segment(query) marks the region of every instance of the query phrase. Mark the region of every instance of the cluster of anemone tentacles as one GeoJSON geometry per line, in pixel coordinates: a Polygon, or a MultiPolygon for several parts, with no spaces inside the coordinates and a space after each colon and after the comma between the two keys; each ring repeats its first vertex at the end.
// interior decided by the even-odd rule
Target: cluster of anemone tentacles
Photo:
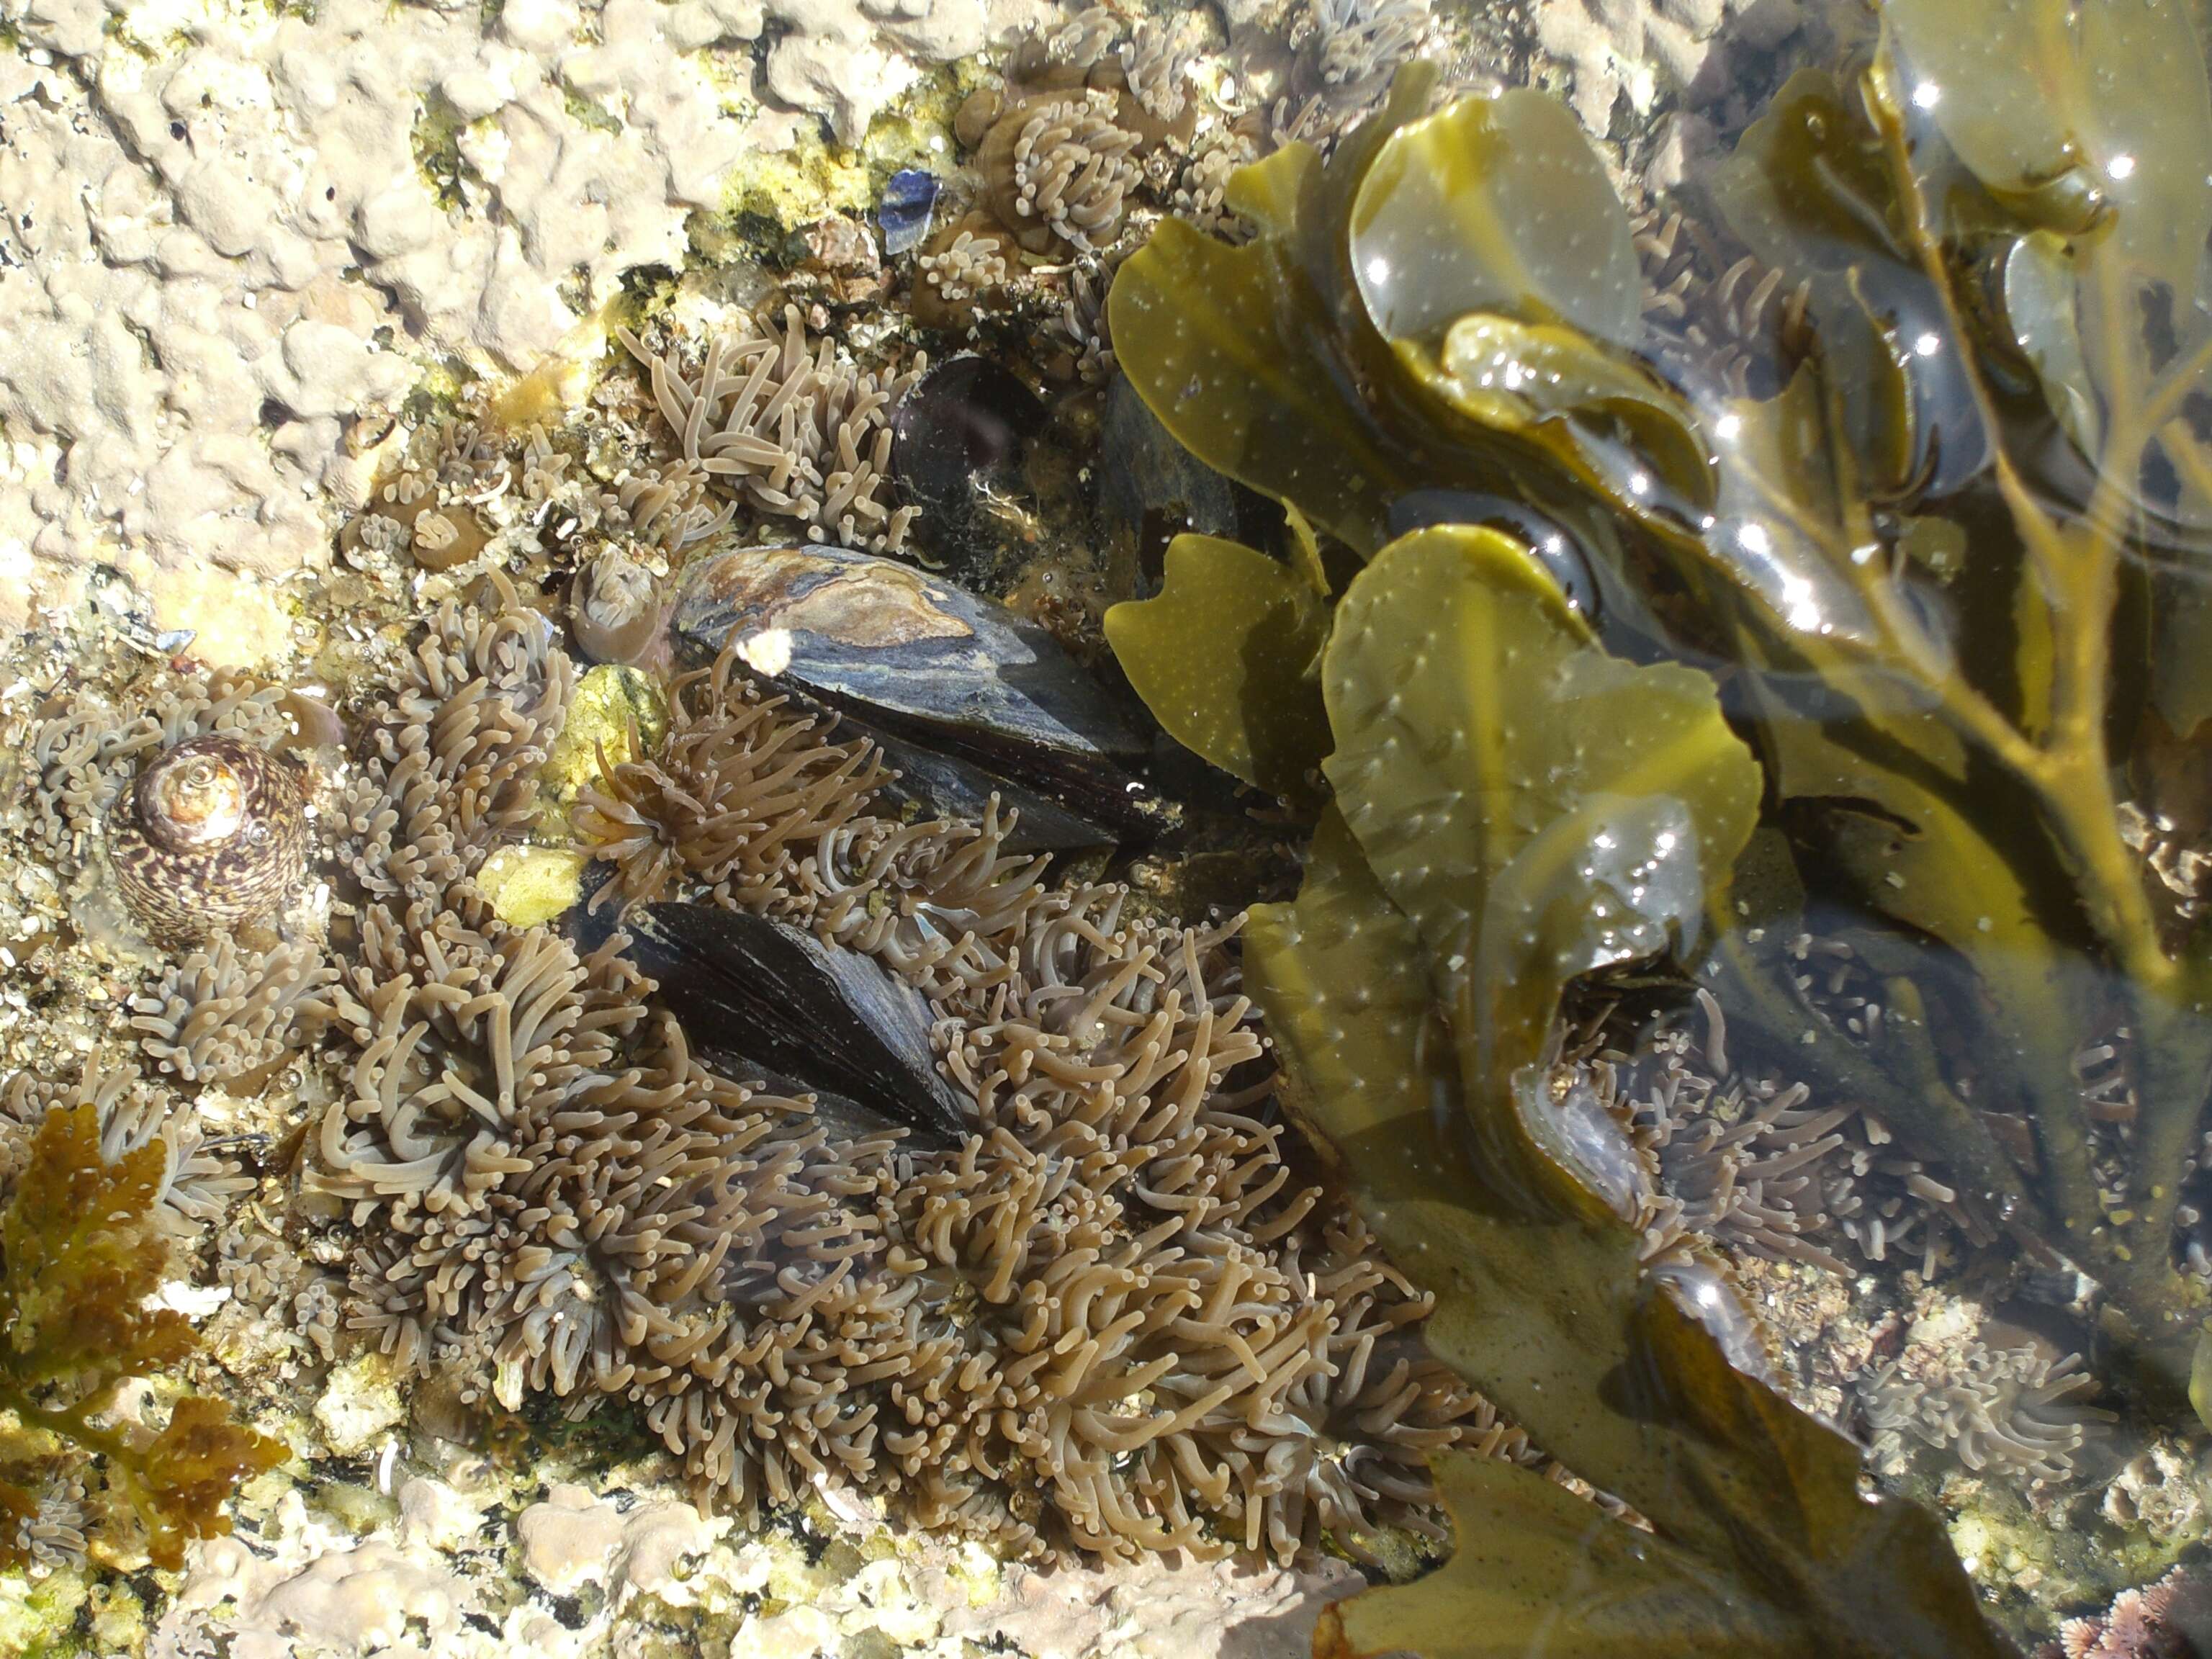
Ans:
{"type": "MultiPolygon", "coordinates": [[[[1884,1264],[1937,1297],[1957,1281],[1972,1249],[1991,1243],[1989,1223],[1928,1163],[1899,1145],[1872,1110],[1731,1054],[1728,1024],[1714,995],[1700,988],[1689,1001],[1652,1011],[1633,997],[1595,998],[1595,1028],[1567,1054],[1565,1066],[1628,1132],[1640,1158],[1640,1220],[1648,1261],[1689,1257],[1802,1264],[1844,1279],[1884,1264]]],[[[2054,1355],[1983,1332],[1980,1304],[1965,1301],[1923,1340],[1908,1333],[1901,1352],[1858,1376],[1855,1391],[1878,1468],[1899,1475],[1917,1446],[2026,1485],[2039,1501],[2084,1474],[2075,1457],[2108,1413],[2087,1404],[2098,1386],[2079,1355],[2054,1355]]],[[[1798,994],[1818,1005],[1838,1031],[1879,1025],[1879,1010],[1864,997],[1863,970],[1845,945],[1805,933],[1785,945],[1798,994]]]]}
{"type": "MultiPolygon", "coordinates": [[[[1809,1264],[1841,1275],[1854,1273],[1853,1260],[1915,1265],[1923,1282],[1957,1265],[1956,1238],[1980,1246],[1993,1238],[1989,1224],[1928,1163],[1899,1145],[1882,1120],[1857,1100],[1822,1096],[1783,1071],[1739,1067],[1730,1057],[1726,1023],[1717,999],[1701,989],[1686,1007],[1654,1014],[1626,1001],[1603,1010],[1596,1030],[1566,1059],[1566,1075],[1587,1080],[1597,1098],[1628,1132],[1642,1159],[1643,1228],[1648,1260],[1698,1250],[1809,1264]]],[[[1801,963],[1842,948],[1808,934],[1790,947],[1801,963]]],[[[1823,988],[1817,965],[1798,977],[1799,992],[1809,997],[1823,988]]]]}
{"type": "Polygon", "coordinates": [[[585,955],[553,927],[513,927],[493,917],[473,878],[534,810],[532,775],[568,701],[568,659],[541,617],[496,587],[479,606],[448,605],[378,708],[343,808],[362,903],[325,1040],[348,1084],[321,1121],[315,1179],[357,1229],[349,1319],[404,1363],[511,1405],[542,1391],[582,1414],[608,1395],[632,1400],[702,1491],[748,1515],[831,1477],[884,1494],[921,1522],[959,1528],[1019,1553],[1248,1548],[1288,1558],[1328,1538],[1358,1553],[1380,1525],[1431,1528],[1425,1453],[1455,1443],[1525,1460],[1529,1449],[1419,1346],[1425,1305],[1378,1257],[1361,1225],[1293,1176],[1249,1002],[1238,993],[1233,925],[1185,927],[1137,915],[1124,889],[1049,881],[1043,862],[1003,851],[1005,824],[905,823],[868,810],[883,769],[873,754],[754,694],[724,662],[677,687],[667,735],[585,797],[579,829],[617,867],[617,898],[683,896],[775,913],[902,974],[931,999],[944,1066],[972,1102],[971,1133],[949,1149],[828,1127],[808,1107],[714,1075],[611,941],[585,955]]]}

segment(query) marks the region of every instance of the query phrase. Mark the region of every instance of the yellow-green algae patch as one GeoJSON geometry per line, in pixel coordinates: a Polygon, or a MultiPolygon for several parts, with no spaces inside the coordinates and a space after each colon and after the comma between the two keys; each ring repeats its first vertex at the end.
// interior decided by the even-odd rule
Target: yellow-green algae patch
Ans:
{"type": "Polygon", "coordinates": [[[526,928],[549,923],[571,908],[580,897],[581,876],[589,856],[573,849],[548,848],[507,848],[491,854],[477,876],[477,884],[495,915],[511,927],[526,928]]]}
{"type": "Polygon", "coordinates": [[[539,830],[550,837],[567,838],[568,813],[582,788],[601,777],[601,756],[611,765],[632,759],[654,744],[667,728],[666,697],[653,678],[627,665],[602,665],[587,671],[578,682],[561,731],[550,748],[539,775],[539,830]]]}
{"type": "Polygon", "coordinates": [[[92,1587],[88,1598],[93,1650],[104,1654],[135,1653],[143,1650],[147,1634],[147,1611],[145,1602],[127,1581],[113,1579],[92,1587]]]}
{"type": "Polygon", "coordinates": [[[387,1356],[370,1349],[335,1368],[312,1412],[332,1453],[342,1457],[362,1456],[377,1450],[386,1436],[406,1422],[406,1409],[398,1390],[399,1376],[387,1356]]]}
{"type": "Polygon", "coordinates": [[[41,1578],[0,1577],[0,1653],[22,1656],[22,1659],[70,1659],[89,1651],[77,1629],[78,1614],[88,1604],[96,1569],[81,1565],[63,1566],[41,1578]]]}
{"type": "Polygon", "coordinates": [[[875,117],[856,148],[847,148],[811,134],[785,152],[749,152],[729,171],[723,191],[723,212],[732,219],[763,217],[787,232],[816,222],[830,213],[872,213],[879,187],[890,173],[902,167],[927,166],[939,172],[949,168],[952,157],[951,123],[961,101],[983,76],[980,66],[963,63],[922,77],[896,104],[875,117]]]}

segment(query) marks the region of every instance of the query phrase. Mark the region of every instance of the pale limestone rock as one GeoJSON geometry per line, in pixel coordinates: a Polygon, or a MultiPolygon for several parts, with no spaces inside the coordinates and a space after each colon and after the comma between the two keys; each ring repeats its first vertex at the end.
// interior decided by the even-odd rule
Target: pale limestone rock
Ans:
{"type": "Polygon", "coordinates": [[[703,1553],[728,1527],[726,1520],[707,1521],[689,1504],[667,1501],[641,1504],[626,1511],[611,1500],[599,1498],[581,1486],[562,1483],[553,1486],[545,1500],[525,1510],[514,1523],[525,1572],[555,1595],[568,1596],[586,1585],[603,1586],[610,1607],[617,1613],[635,1595],[654,1595],[675,1603],[684,1600],[678,1569],[688,1559],[703,1553]]]}
{"type": "Polygon", "coordinates": [[[492,374],[523,371],[573,335],[640,265],[682,264],[690,215],[718,208],[732,170],[750,150],[788,145],[800,121],[818,115],[848,143],[922,70],[1052,15],[1046,0],[517,0],[498,7],[331,0],[307,9],[206,0],[0,0],[0,561],[33,578],[0,586],[0,626],[16,627],[67,587],[61,572],[96,559],[277,575],[323,560],[337,510],[360,500],[369,471],[348,440],[356,419],[381,429],[428,356],[453,356],[492,374]],[[767,36],[764,76],[755,86],[754,49],[767,36]]]}
{"type": "Polygon", "coordinates": [[[1350,1564],[1327,1559],[1301,1571],[1225,1561],[1166,1563],[1152,1558],[1105,1571],[1042,1573],[1020,1566],[1007,1569],[1004,1594],[981,1605],[950,1612],[942,1625],[944,1637],[988,1645],[994,1640],[1010,1642],[1033,1659],[1218,1659],[1235,1654],[1247,1659],[1299,1659],[1310,1651],[1313,1628],[1324,1606],[1360,1589],[1364,1582],[1350,1564]]]}
{"type": "Polygon", "coordinates": [[[399,1511],[398,1533],[403,1541],[423,1548],[450,1553],[474,1540],[483,1522],[483,1503],[441,1480],[416,1476],[402,1483],[397,1495],[399,1511]]]}
{"type": "MultiPolygon", "coordinates": [[[[417,1621],[434,1642],[454,1635],[471,1600],[460,1583],[440,1567],[412,1558],[392,1544],[374,1540],[319,1556],[301,1573],[269,1587],[258,1599],[258,1617],[265,1628],[262,1637],[289,1636],[327,1650],[365,1654],[402,1640],[410,1621],[417,1621]]],[[[247,1651],[234,1644],[234,1654],[247,1651]]]]}
{"type": "Polygon", "coordinates": [[[464,1617],[479,1606],[480,1592],[434,1553],[382,1538],[352,1539],[307,1511],[297,1490],[280,1498],[258,1540],[235,1535],[200,1542],[188,1554],[185,1574],[146,1644],[147,1659],[194,1659],[214,1651],[208,1638],[219,1631],[233,1659],[307,1659],[307,1656],[460,1655],[464,1617]]]}

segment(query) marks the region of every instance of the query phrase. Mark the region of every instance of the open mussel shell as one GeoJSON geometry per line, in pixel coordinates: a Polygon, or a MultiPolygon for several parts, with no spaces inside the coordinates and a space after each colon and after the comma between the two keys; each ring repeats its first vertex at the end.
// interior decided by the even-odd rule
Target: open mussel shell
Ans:
{"type": "Polygon", "coordinates": [[[1038,503],[1024,466],[1030,445],[1048,425],[1049,413],[1037,396],[1005,367],[981,356],[963,355],[938,363],[908,390],[893,412],[890,469],[902,502],[918,510],[912,536],[933,567],[974,576],[1018,563],[1024,555],[1038,503]]]}
{"type": "Polygon", "coordinates": [[[868,1115],[940,1139],[963,1134],[968,1117],[959,1096],[939,1071],[929,1039],[929,1010],[924,997],[866,956],[838,948],[773,920],[708,904],[673,901],[634,908],[618,920],[576,912],[574,924],[588,945],[601,942],[619,929],[627,935],[623,953],[658,986],[657,999],[676,1015],[694,1048],[747,1080],[825,1095],[832,1099],[834,1120],[864,1121],[868,1115]]]}
{"type": "Polygon", "coordinates": [[[892,470],[903,497],[922,509],[943,511],[965,501],[981,481],[1017,467],[1027,444],[1044,428],[1048,415],[1042,401],[1012,372],[985,356],[967,355],[953,357],[931,368],[904,394],[893,415],[892,470]]]}
{"type": "Polygon", "coordinates": [[[1176,810],[1132,772],[1149,747],[1080,666],[1048,635],[1004,608],[898,562],[832,546],[737,548],[694,562],[687,569],[672,611],[677,641],[691,654],[709,659],[732,641],[740,660],[762,681],[840,712],[864,731],[974,770],[981,793],[1008,780],[1096,828],[1088,845],[1156,836],[1177,823],[1176,810]]]}

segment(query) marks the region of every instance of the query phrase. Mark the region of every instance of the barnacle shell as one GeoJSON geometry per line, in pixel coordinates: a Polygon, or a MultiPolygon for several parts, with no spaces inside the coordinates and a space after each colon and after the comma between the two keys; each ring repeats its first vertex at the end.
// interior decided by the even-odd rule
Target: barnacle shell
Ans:
{"type": "Polygon", "coordinates": [[[306,778],[296,765],[230,735],[219,733],[190,739],[161,753],[145,767],[109,828],[108,844],[121,893],[135,915],[151,932],[167,938],[196,938],[266,916],[278,907],[305,872],[308,846],[306,778]]]}
{"type": "Polygon", "coordinates": [[[600,552],[579,569],[572,583],[568,610],[573,636],[586,655],[598,663],[634,663],[642,657],[659,636],[662,610],[651,570],[621,550],[610,548],[600,552]]]}

